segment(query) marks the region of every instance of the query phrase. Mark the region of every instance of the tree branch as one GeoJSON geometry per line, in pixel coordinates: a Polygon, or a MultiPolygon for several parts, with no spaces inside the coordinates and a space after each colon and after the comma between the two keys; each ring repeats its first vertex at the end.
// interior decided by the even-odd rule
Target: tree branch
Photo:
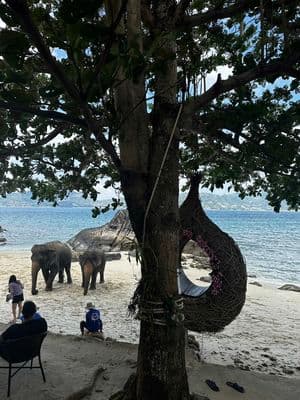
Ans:
{"type": "Polygon", "coordinates": [[[292,66],[300,61],[300,51],[294,53],[285,59],[282,58],[264,65],[261,65],[237,75],[231,77],[225,80],[221,80],[221,74],[219,74],[215,84],[203,94],[188,101],[185,107],[183,115],[185,117],[195,112],[215,99],[221,94],[237,88],[252,81],[274,75],[279,75],[286,74],[297,78],[299,75],[299,71],[292,66]]]}
{"type": "Polygon", "coordinates": [[[219,19],[222,19],[231,17],[260,5],[260,0],[240,0],[235,4],[231,6],[224,8],[217,8],[210,10],[206,12],[184,17],[183,20],[179,21],[179,25],[183,25],[186,27],[192,27],[201,25],[206,23],[210,23],[215,21],[219,19]]]}
{"type": "Polygon", "coordinates": [[[186,10],[189,6],[191,2],[191,0],[180,0],[176,8],[175,15],[175,19],[178,20],[182,18],[183,17],[186,10]]]}
{"type": "MultiPolygon", "coordinates": [[[[19,146],[11,146],[13,147],[6,146],[5,148],[1,148],[0,151],[0,159],[1,159],[13,156],[17,157],[24,156],[25,152],[29,152],[29,153],[33,150],[38,148],[48,143],[60,134],[61,132],[67,125],[66,123],[62,123],[61,125],[52,130],[49,134],[45,136],[40,140],[33,143],[27,143],[29,142],[25,140],[27,139],[35,139],[34,137],[30,138],[24,138],[24,144],[19,146]]],[[[17,139],[21,140],[20,138],[17,139]]]]}
{"type": "Polygon", "coordinates": [[[83,119],[79,118],[66,114],[55,111],[50,111],[38,109],[26,106],[16,103],[4,101],[0,100],[0,109],[11,111],[20,112],[33,115],[42,117],[43,118],[52,120],[68,122],[73,124],[79,126],[87,128],[87,124],[83,119]]]}
{"type": "Polygon", "coordinates": [[[155,20],[153,14],[152,14],[149,6],[147,1],[143,0],[141,2],[141,17],[143,22],[146,26],[150,28],[154,28],[155,24],[155,20]]]}
{"type": "Polygon", "coordinates": [[[109,54],[111,48],[114,43],[115,37],[115,31],[119,24],[126,10],[128,0],[123,0],[120,9],[116,18],[116,19],[111,22],[109,39],[103,51],[95,68],[95,71],[93,76],[89,83],[85,93],[85,97],[88,98],[88,96],[101,70],[101,68],[105,64],[109,54]]]}
{"type": "MultiPolygon", "coordinates": [[[[120,168],[120,160],[112,143],[107,140],[103,134],[102,134],[87,105],[81,97],[79,92],[75,85],[68,79],[60,65],[55,59],[46,45],[38,29],[35,25],[31,17],[29,9],[26,0],[6,0],[7,3],[19,19],[24,30],[37,48],[40,55],[53,73],[61,83],[72,99],[76,101],[83,111],[86,118],[86,127],[97,136],[97,138],[104,150],[108,152],[117,168],[120,168]]],[[[111,26],[115,27],[114,22],[111,26]]],[[[125,3],[127,0],[123,0],[125,3]]]]}
{"type": "Polygon", "coordinates": [[[297,79],[298,80],[300,80],[300,70],[297,70],[295,67],[294,69],[291,65],[291,67],[287,67],[287,73],[291,76],[297,79]]]}
{"type": "MultiPolygon", "coordinates": [[[[232,131],[232,134],[225,133],[223,129],[228,129],[227,126],[222,128],[218,127],[219,124],[217,122],[217,126],[210,129],[207,133],[202,132],[201,134],[206,137],[207,140],[210,141],[215,139],[220,141],[224,145],[228,145],[242,153],[245,148],[245,143],[251,143],[251,145],[255,146],[256,151],[256,155],[262,157],[267,161],[272,160],[286,168],[292,168],[290,163],[286,163],[279,157],[278,157],[271,152],[269,150],[264,144],[260,144],[250,136],[245,135],[241,132],[237,133],[247,141],[241,144],[236,136],[237,132],[232,131]]],[[[225,157],[232,162],[231,152],[224,152],[221,148],[214,151],[220,156],[225,157]]],[[[190,133],[198,135],[199,133],[195,129],[190,133]]],[[[203,166],[206,160],[203,160],[203,166]]],[[[210,157],[208,160],[211,161],[210,157]]],[[[200,127],[201,130],[201,124],[200,127]]]]}
{"type": "Polygon", "coordinates": [[[41,56],[46,63],[49,67],[52,72],[62,84],[67,91],[70,96],[75,100],[80,103],[82,102],[79,92],[76,87],[68,78],[59,64],[52,55],[49,49],[45,43],[38,29],[31,18],[30,11],[27,4],[26,0],[6,0],[6,2],[14,12],[17,17],[18,17],[23,28],[26,33],[31,39],[34,44],[37,48],[41,56]]]}
{"type": "MultiPolygon", "coordinates": [[[[110,140],[105,137],[102,131],[104,127],[93,118],[92,117],[91,113],[88,109],[89,114],[87,114],[86,123],[87,123],[88,133],[93,133],[101,147],[103,148],[111,159],[113,163],[117,169],[118,171],[121,167],[121,161],[119,157],[115,148],[110,140]]],[[[86,138],[88,139],[87,135],[86,138]]]]}
{"type": "MultiPolygon", "coordinates": [[[[192,27],[199,26],[203,24],[208,24],[216,21],[220,19],[230,18],[239,14],[246,11],[254,9],[261,6],[261,0],[240,0],[234,4],[225,8],[217,8],[201,13],[188,16],[183,16],[178,19],[178,26],[192,27]]],[[[278,26],[282,24],[282,18],[274,16],[274,7],[282,7],[285,3],[281,1],[264,0],[265,14],[268,18],[270,23],[278,26]]],[[[299,28],[299,20],[290,23],[286,26],[291,30],[299,28]]],[[[188,0],[181,0],[181,3],[188,3],[188,0]]],[[[296,4],[296,1],[287,0],[291,3],[296,4]]],[[[181,5],[179,3],[178,7],[181,5]]]]}

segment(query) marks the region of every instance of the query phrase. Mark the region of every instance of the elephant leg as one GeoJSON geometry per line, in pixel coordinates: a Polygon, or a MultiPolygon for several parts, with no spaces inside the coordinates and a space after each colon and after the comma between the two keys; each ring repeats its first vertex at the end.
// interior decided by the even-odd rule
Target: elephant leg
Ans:
{"type": "Polygon", "coordinates": [[[58,281],[59,283],[63,283],[64,281],[64,271],[63,270],[59,270],[59,277],[58,281]]]}
{"type": "Polygon", "coordinates": [[[84,269],[82,265],[81,266],[82,280],[81,288],[82,287],[84,287],[84,278],[85,280],[84,275],[84,269]]]}
{"type": "Polygon", "coordinates": [[[57,273],[57,270],[56,269],[52,269],[50,272],[48,279],[46,283],[46,289],[44,290],[48,291],[52,291],[52,287],[54,279],[57,273]]]}
{"type": "Polygon", "coordinates": [[[38,294],[38,290],[36,289],[37,279],[38,273],[40,269],[40,264],[33,260],[32,263],[32,287],[31,291],[32,295],[36,295],[38,294]]]}
{"type": "Polygon", "coordinates": [[[49,270],[47,269],[42,268],[42,272],[45,282],[46,283],[47,283],[49,276],[49,270]]]}
{"type": "MultiPolygon", "coordinates": [[[[89,285],[91,277],[95,279],[94,274],[94,268],[91,262],[87,261],[86,261],[82,268],[83,268],[84,280],[84,294],[85,296],[88,292],[89,285]]],[[[95,287],[95,283],[94,281],[94,285],[95,287]]],[[[92,282],[91,285],[92,287],[92,282]]]]}
{"type": "Polygon", "coordinates": [[[106,261],[104,257],[103,257],[101,265],[99,269],[100,275],[100,283],[104,283],[104,274],[106,261]]]}
{"type": "Polygon", "coordinates": [[[67,278],[67,282],[68,284],[72,284],[71,271],[71,265],[67,265],[65,268],[65,270],[67,278]]]}
{"type": "Polygon", "coordinates": [[[104,270],[103,270],[101,271],[100,272],[100,281],[98,282],[103,283],[104,283],[104,270]]]}
{"type": "Polygon", "coordinates": [[[97,272],[95,271],[93,271],[92,276],[90,287],[91,290],[95,290],[96,288],[96,282],[97,272]]]}

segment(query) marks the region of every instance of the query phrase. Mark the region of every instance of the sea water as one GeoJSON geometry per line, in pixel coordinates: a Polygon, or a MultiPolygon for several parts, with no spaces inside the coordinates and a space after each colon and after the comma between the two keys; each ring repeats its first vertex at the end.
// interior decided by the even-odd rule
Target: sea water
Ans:
{"type": "MultiPolygon", "coordinates": [[[[221,210],[219,211],[208,211],[209,217],[224,231],[231,235],[238,244],[246,260],[249,275],[254,273],[258,279],[265,280],[275,283],[300,283],[300,214],[295,212],[282,212],[278,214],[271,211],[237,211],[221,210]]],[[[56,240],[66,241],[83,229],[100,226],[108,222],[115,215],[112,211],[101,215],[95,219],[91,217],[91,209],[87,207],[25,207],[21,208],[9,207],[0,207],[0,225],[7,230],[4,234],[8,244],[1,246],[0,251],[8,251],[29,250],[33,244],[56,240]]]]}

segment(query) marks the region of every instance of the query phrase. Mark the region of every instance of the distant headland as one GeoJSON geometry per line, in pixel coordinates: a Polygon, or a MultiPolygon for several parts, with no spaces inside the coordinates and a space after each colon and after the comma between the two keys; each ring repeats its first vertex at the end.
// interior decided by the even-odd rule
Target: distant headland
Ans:
{"type": "MultiPolygon", "coordinates": [[[[207,193],[202,193],[201,195],[203,207],[208,210],[223,210],[256,211],[272,211],[272,208],[268,204],[264,196],[258,197],[248,197],[244,199],[240,199],[236,193],[221,194],[207,193]]],[[[16,192],[10,194],[5,198],[0,198],[0,207],[52,207],[52,203],[44,202],[37,204],[37,200],[31,200],[31,192],[21,193],[16,192]]],[[[102,207],[109,203],[109,199],[105,199],[94,202],[90,199],[84,199],[80,193],[76,192],[72,192],[69,197],[59,202],[59,207],[96,207],[94,206],[102,207]]],[[[184,199],[186,194],[182,193],[180,195],[180,204],[184,199]]],[[[287,207],[283,203],[282,211],[286,211],[287,207]]]]}

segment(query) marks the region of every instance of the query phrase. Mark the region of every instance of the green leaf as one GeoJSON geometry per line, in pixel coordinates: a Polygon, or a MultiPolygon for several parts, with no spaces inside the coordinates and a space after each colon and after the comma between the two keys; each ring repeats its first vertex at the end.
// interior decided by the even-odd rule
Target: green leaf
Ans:
{"type": "Polygon", "coordinates": [[[0,53],[4,58],[12,67],[17,68],[21,67],[25,57],[27,51],[29,47],[29,42],[25,35],[21,32],[4,29],[0,30],[0,53]]]}

